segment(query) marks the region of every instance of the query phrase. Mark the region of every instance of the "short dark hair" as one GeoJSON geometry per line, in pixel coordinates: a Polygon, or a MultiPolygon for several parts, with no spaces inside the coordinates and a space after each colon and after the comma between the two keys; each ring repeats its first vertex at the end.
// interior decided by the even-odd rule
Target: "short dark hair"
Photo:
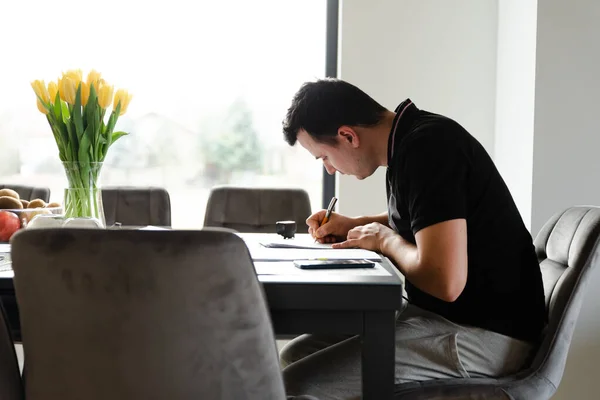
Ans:
{"type": "Polygon", "coordinates": [[[345,81],[332,78],[328,78],[304,83],[294,96],[283,123],[284,139],[292,146],[296,143],[298,132],[303,129],[316,141],[323,143],[333,144],[339,127],[345,125],[367,127],[377,125],[383,118],[386,109],[366,93],[357,87],[345,81]]]}

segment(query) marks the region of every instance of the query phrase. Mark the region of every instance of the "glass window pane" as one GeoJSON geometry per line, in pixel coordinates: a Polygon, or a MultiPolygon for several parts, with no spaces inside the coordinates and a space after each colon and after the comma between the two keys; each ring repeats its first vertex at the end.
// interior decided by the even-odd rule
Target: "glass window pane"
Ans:
{"type": "Polygon", "coordinates": [[[246,0],[142,2],[131,0],[110,0],[102,2],[59,0],[52,2],[34,0],[26,2],[9,2],[0,6],[0,37],[4,37],[0,81],[4,96],[0,97],[0,148],[3,154],[0,166],[0,182],[49,186],[52,191],[52,200],[61,201],[66,182],[48,123],[37,110],[30,82],[35,79],[55,80],[63,70],[81,68],[85,75],[91,68],[100,71],[108,82],[129,90],[134,96],[127,113],[118,122],[117,129],[132,133],[111,147],[103,172],[103,185],[152,185],[168,188],[172,199],[173,226],[179,228],[197,228],[202,225],[208,192],[213,185],[228,183],[241,185],[302,187],[308,191],[314,208],[320,207],[322,188],[322,166],[298,146],[290,147],[282,140],[281,123],[294,93],[303,82],[323,76],[325,67],[325,44],[326,2],[319,0],[246,0]]]}

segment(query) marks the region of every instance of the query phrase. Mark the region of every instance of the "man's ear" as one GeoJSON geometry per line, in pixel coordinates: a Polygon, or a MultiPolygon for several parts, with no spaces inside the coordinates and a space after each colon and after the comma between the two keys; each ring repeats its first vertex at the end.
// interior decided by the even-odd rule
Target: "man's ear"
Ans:
{"type": "Polygon", "coordinates": [[[343,143],[348,143],[354,148],[359,147],[360,141],[359,137],[355,130],[351,126],[344,125],[338,128],[338,136],[343,143]]]}

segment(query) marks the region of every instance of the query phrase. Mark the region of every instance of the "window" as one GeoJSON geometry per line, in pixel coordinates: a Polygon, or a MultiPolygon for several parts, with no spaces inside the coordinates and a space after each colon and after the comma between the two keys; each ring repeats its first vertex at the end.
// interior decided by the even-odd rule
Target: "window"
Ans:
{"type": "Polygon", "coordinates": [[[180,0],[140,2],[133,0],[108,0],[101,3],[69,0],[46,1],[35,0],[26,2],[10,2],[0,6],[0,37],[4,37],[0,79],[3,94],[0,98],[0,182],[48,186],[53,201],[61,201],[66,182],[55,143],[45,118],[37,110],[30,82],[35,79],[55,80],[63,70],[81,68],[85,75],[91,68],[100,71],[107,81],[130,91],[134,96],[127,113],[120,118],[117,128],[131,133],[110,148],[101,179],[103,185],[164,186],[171,194],[173,226],[177,228],[197,228],[202,226],[209,190],[214,185],[226,183],[261,186],[296,186],[308,190],[313,208],[321,207],[323,186],[322,165],[299,146],[289,147],[282,138],[281,123],[294,93],[303,82],[324,76],[326,49],[326,2],[322,0],[259,0],[250,2],[245,0],[195,1],[180,0]]]}

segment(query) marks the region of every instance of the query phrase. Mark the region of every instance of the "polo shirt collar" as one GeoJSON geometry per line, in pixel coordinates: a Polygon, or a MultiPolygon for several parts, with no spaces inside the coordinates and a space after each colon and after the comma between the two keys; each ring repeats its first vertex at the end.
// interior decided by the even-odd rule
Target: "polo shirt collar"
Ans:
{"type": "Polygon", "coordinates": [[[405,99],[395,110],[396,114],[394,118],[388,140],[388,166],[389,166],[394,154],[395,148],[409,129],[414,119],[414,113],[419,110],[410,99],[405,99]]]}

